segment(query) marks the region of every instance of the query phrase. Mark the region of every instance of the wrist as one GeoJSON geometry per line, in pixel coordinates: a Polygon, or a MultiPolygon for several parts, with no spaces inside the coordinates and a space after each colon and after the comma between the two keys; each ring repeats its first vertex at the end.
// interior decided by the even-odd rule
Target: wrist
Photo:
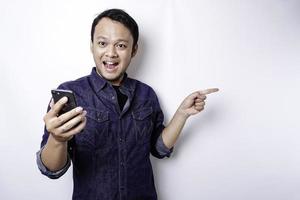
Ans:
{"type": "Polygon", "coordinates": [[[50,132],[48,140],[47,144],[48,143],[49,143],[53,146],[56,147],[66,147],[67,145],[67,141],[63,141],[57,140],[50,132]]]}
{"type": "Polygon", "coordinates": [[[175,117],[184,121],[186,121],[190,115],[183,111],[179,109],[178,109],[175,114],[175,117]]]}

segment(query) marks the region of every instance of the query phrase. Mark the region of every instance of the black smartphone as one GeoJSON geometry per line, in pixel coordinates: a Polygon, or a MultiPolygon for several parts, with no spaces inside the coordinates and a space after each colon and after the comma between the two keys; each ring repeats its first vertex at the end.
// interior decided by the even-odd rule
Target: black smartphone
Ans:
{"type": "Polygon", "coordinates": [[[55,103],[61,99],[63,97],[67,97],[68,99],[67,103],[64,106],[61,110],[58,115],[60,115],[69,111],[77,107],[77,105],[74,93],[70,90],[55,89],[51,90],[51,91],[54,102],[55,103]]]}

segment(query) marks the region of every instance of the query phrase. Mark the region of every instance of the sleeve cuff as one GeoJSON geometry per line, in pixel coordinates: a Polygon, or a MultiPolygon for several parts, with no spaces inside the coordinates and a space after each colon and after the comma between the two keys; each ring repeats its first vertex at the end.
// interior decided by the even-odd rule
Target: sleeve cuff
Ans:
{"type": "Polygon", "coordinates": [[[36,154],[36,159],[38,167],[42,174],[43,174],[52,179],[56,179],[60,177],[64,174],[65,174],[69,167],[70,167],[71,163],[69,156],[68,156],[66,165],[61,169],[57,171],[50,171],[43,163],[41,157],[42,150],[45,148],[43,146],[36,154]]]}
{"type": "Polygon", "coordinates": [[[156,143],[156,149],[160,156],[166,157],[170,157],[170,156],[173,151],[173,146],[170,150],[168,147],[167,148],[163,141],[162,136],[162,134],[161,134],[158,139],[156,143]]]}

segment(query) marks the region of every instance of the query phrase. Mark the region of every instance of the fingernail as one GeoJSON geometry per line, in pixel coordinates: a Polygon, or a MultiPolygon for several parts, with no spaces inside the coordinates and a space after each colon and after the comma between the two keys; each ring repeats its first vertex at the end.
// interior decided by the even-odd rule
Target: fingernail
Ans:
{"type": "Polygon", "coordinates": [[[84,117],[87,113],[87,111],[84,110],[83,113],[84,117]]]}
{"type": "Polygon", "coordinates": [[[76,110],[76,112],[80,112],[84,109],[81,107],[77,107],[76,110]]]}

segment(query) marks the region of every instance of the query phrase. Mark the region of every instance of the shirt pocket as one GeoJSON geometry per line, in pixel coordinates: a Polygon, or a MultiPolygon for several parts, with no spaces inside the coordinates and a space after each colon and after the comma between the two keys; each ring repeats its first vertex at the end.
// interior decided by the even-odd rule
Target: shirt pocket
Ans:
{"type": "Polygon", "coordinates": [[[133,121],[134,125],[136,140],[136,142],[141,144],[148,143],[150,142],[151,134],[153,130],[153,126],[152,115],[153,111],[152,107],[144,107],[146,108],[139,109],[132,112],[133,121]]]}
{"type": "Polygon", "coordinates": [[[78,134],[77,141],[81,147],[83,145],[88,147],[89,148],[96,149],[105,147],[107,144],[108,135],[109,131],[109,112],[104,110],[102,111],[90,108],[85,108],[86,112],[87,110],[87,116],[86,114],[87,121],[86,126],[84,129],[83,133],[78,134]]]}

